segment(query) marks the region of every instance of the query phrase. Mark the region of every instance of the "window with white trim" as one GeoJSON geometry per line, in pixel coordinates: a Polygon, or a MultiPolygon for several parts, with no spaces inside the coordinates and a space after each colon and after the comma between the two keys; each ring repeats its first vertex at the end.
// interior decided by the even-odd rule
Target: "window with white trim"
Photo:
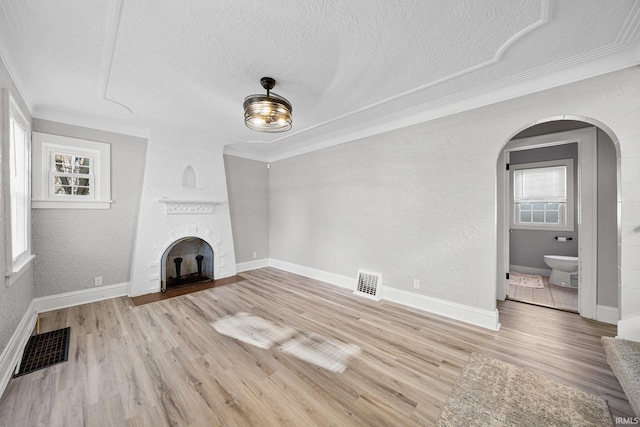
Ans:
{"type": "Polygon", "coordinates": [[[33,149],[33,208],[82,209],[110,209],[110,144],[67,137],[34,132],[33,137],[34,144],[33,149]]]}
{"type": "Polygon", "coordinates": [[[86,198],[90,198],[94,193],[94,182],[93,167],[94,159],[92,155],[58,151],[53,149],[50,153],[50,166],[48,187],[52,196],[86,198]]]}
{"type": "Polygon", "coordinates": [[[573,158],[554,161],[525,164],[510,165],[512,206],[511,227],[517,229],[528,229],[566,231],[573,231],[574,206],[573,189],[573,158]]]}
{"type": "Polygon", "coordinates": [[[11,207],[6,212],[6,266],[5,277],[9,286],[27,268],[30,262],[35,257],[31,254],[30,203],[31,199],[30,162],[30,123],[8,91],[4,90],[4,96],[5,102],[4,107],[9,111],[8,120],[5,124],[5,143],[2,148],[5,161],[5,183],[9,188],[5,190],[5,203],[11,207]]]}

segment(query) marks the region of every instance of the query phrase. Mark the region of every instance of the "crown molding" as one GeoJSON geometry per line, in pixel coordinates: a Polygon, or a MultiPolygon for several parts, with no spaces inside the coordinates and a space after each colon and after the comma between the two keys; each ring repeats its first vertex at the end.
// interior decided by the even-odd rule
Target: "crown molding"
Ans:
{"type": "Polygon", "coordinates": [[[397,104],[430,88],[495,64],[500,61],[506,51],[519,41],[552,20],[552,1],[544,0],[541,4],[540,18],[534,23],[524,28],[502,44],[492,59],[395,96],[272,141],[269,145],[267,161],[273,162],[362,138],[371,136],[430,120],[488,105],[626,68],[640,63],[640,0],[636,0],[614,43],[530,70],[509,76],[436,99],[400,110],[392,117],[387,117],[384,123],[369,117],[378,117],[374,111],[392,111],[398,108],[388,108],[392,102],[397,104]],[[349,123],[348,127],[338,125],[339,121],[349,123]]]}
{"type": "Polygon", "coordinates": [[[281,141],[280,146],[272,144],[266,161],[274,162],[363,138],[372,136],[458,113],[516,98],[631,67],[640,64],[640,49],[630,46],[612,45],[597,52],[591,52],[501,79],[425,103],[399,111],[383,123],[373,120],[362,121],[345,130],[332,130],[333,136],[327,138],[322,136],[323,132],[319,129],[302,142],[286,145],[286,141],[281,141]]]}

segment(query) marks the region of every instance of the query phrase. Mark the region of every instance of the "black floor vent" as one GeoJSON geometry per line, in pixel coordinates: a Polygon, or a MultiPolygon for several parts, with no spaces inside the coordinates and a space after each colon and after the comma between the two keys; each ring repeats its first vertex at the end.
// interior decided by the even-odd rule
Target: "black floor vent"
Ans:
{"type": "Polygon", "coordinates": [[[20,371],[13,376],[17,377],[64,362],[68,360],[68,355],[70,331],[70,327],[66,328],[31,336],[26,346],[20,367],[20,371]]]}

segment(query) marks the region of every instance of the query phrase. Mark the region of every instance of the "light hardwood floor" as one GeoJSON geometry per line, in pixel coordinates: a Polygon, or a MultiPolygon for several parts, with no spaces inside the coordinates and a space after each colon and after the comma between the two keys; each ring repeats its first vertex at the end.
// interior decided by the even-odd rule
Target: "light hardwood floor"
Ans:
{"type": "Polygon", "coordinates": [[[600,336],[615,336],[615,326],[585,320],[574,314],[508,301],[499,304],[502,330],[493,332],[384,301],[376,302],[354,296],[346,290],[271,268],[242,273],[245,281],[136,307],[125,297],[44,313],[41,317],[41,332],[71,326],[70,361],[12,380],[0,402],[0,426],[120,426],[291,426],[330,425],[338,426],[433,425],[472,350],[487,354],[607,399],[614,416],[632,416],[632,411],[602,352],[600,336]],[[238,312],[246,312],[307,333],[313,332],[361,347],[361,353],[343,373],[330,372],[283,353],[275,346],[265,351],[217,333],[209,323],[238,312]]]}

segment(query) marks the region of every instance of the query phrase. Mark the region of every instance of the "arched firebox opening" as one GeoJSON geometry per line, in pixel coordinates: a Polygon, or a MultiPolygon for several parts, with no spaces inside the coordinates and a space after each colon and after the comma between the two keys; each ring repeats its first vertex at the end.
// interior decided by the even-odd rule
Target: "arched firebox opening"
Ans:
{"type": "Polygon", "coordinates": [[[185,286],[201,282],[214,280],[214,252],[210,245],[202,239],[195,237],[187,237],[176,241],[167,248],[162,256],[161,267],[162,274],[161,285],[162,292],[173,288],[185,286]]]}

